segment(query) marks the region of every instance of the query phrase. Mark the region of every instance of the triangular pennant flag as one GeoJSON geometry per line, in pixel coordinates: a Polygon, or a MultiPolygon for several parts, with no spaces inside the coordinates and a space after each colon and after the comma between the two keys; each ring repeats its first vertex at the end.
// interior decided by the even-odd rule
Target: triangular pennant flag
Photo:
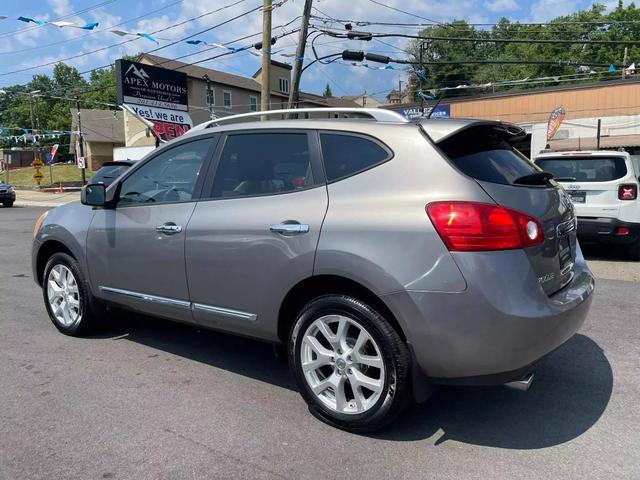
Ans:
{"type": "Polygon", "coordinates": [[[50,24],[61,28],[64,27],[70,26],[74,26],[75,25],[71,22],[65,21],[54,21],[50,22],[47,22],[50,24]]]}
{"type": "Polygon", "coordinates": [[[125,31],[119,30],[110,30],[110,32],[120,36],[123,36],[130,35],[130,33],[125,31]]]}
{"type": "Polygon", "coordinates": [[[92,30],[100,24],[97,22],[90,22],[78,28],[88,30],[92,30]]]}
{"type": "Polygon", "coordinates": [[[20,16],[17,20],[22,21],[26,23],[30,23],[30,22],[34,23],[38,25],[42,25],[46,24],[46,22],[33,19],[29,17],[20,16]]]}
{"type": "Polygon", "coordinates": [[[608,71],[610,73],[615,72],[616,70],[614,65],[612,64],[610,64],[608,71]]]}
{"type": "Polygon", "coordinates": [[[154,42],[157,44],[159,44],[159,42],[149,34],[145,33],[137,33],[137,35],[138,35],[149,40],[154,42]]]}

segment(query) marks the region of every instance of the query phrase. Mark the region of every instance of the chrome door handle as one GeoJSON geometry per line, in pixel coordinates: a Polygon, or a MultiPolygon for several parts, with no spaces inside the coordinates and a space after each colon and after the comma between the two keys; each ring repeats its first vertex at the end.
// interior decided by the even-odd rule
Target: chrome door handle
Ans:
{"type": "Polygon", "coordinates": [[[156,231],[167,235],[171,235],[179,233],[182,231],[182,226],[176,225],[176,224],[172,222],[168,222],[166,223],[155,227],[156,231]]]}
{"type": "Polygon", "coordinates": [[[275,224],[270,226],[270,231],[275,233],[279,233],[286,236],[289,236],[301,234],[309,232],[309,224],[291,223],[282,223],[280,224],[275,224]]]}

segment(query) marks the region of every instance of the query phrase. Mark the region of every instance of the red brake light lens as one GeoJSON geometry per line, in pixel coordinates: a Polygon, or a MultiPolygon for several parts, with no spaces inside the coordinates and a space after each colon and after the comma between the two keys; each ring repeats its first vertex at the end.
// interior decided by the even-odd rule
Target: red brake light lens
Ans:
{"type": "Polygon", "coordinates": [[[638,195],[638,186],[635,184],[623,184],[619,185],[618,192],[618,198],[621,200],[635,200],[638,195]]]}
{"type": "Polygon", "coordinates": [[[436,202],[426,205],[426,211],[438,233],[447,247],[451,251],[485,251],[518,249],[542,243],[544,239],[543,229],[539,221],[533,217],[520,212],[496,205],[472,202],[452,201],[454,202],[436,202]]]}

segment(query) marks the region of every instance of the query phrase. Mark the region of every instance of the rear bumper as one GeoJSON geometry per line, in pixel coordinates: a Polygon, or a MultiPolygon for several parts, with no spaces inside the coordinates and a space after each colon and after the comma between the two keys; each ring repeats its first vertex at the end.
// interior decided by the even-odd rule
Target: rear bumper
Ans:
{"type": "Polygon", "coordinates": [[[599,218],[590,218],[578,217],[578,226],[577,235],[581,241],[589,243],[596,243],[619,244],[624,245],[633,243],[640,239],[640,223],[634,223],[621,221],[615,218],[597,217],[599,218]],[[625,227],[629,229],[629,233],[625,235],[619,235],[617,232],[619,227],[625,227]]]}
{"type": "Polygon", "coordinates": [[[594,279],[583,258],[581,251],[577,252],[574,278],[569,285],[549,298],[543,291],[523,251],[456,253],[455,258],[469,286],[465,292],[457,293],[403,291],[383,297],[393,312],[402,323],[417,364],[424,374],[435,383],[462,384],[501,384],[522,378],[532,364],[561,345],[574,335],[584,322],[590,307],[594,285],[594,279]]]}

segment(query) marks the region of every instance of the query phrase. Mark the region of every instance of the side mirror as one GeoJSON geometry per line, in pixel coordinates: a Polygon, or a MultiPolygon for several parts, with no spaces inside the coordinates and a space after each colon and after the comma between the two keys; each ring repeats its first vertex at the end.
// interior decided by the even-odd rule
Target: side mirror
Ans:
{"type": "Polygon", "coordinates": [[[100,207],[105,206],[106,202],[106,189],[104,184],[94,183],[96,184],[89,184],[83,187],[81,191],[81,203],[85,205],[100,207]]]}

